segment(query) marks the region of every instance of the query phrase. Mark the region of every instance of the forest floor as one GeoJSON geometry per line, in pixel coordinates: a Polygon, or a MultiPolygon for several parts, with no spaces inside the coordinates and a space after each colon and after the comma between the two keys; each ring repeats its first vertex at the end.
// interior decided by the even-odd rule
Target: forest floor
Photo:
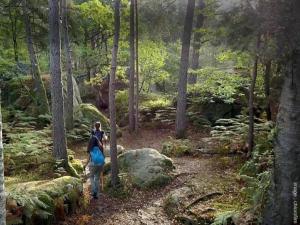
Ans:
{"type": "MultiPolygon", "coordinates": [[[[85,183],[86,207],[70,217],[61,223],[63,225],[112,225],[116,224],[129,225],[172,225],[178,224],[177,220],[171,218],[164,210],[164,201],[170,192],[185,187],[192,187],[193,192],[189,197],[188,202],[192,202],[199,197],[212,193],[219,193],[214,197],[210,198],[193,205],[188,213],[199,215],[205,219],[211,220],[216,214],[231,211],[239,210],[245,207],[245,202],[240,193],[242,186],[235,177],[242,162],[241,158],[237,156],[214,156],[205,156],[172,158],[175,166],[175,179],[165,187],[151,190],[144,190],[134,189],[129,197],[124,199],[114,198],[105,193],[100,195],[98,200],[89,199],[89,185],[85,183]]],[[[124,149],[135,149],[149,147],[160,150],[163,142],[168,140],[173,134],[174,128],[142,128],[137,135],[130,135],[123,131],[123,137],[117,142],[126,148],[124,149]]],[[[204,137],[209,136],[208,132],[198,133],[190,130],[188,134],[190,141],[196,145],[204,137]]],[[[85,145],[79,145],[76,149],[72,149],[76,152],[78,158],[85,160],[85,145]]]]}

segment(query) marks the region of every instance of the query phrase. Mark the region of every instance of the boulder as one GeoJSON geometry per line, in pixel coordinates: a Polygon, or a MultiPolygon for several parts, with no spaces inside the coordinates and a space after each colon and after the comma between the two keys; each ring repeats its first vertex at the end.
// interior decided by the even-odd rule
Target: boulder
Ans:
{"type": "Polygon", "coordinates": [[[103,130],[107,131],[109,128],[109,121],[107,117],[97,109],[94,105],[90,104],[87,104],[83,103],[78,106],[75,113],[75,119],[81,121],[79,120],[84,120],[92,126],[95,122],[100,121],[102,126],[102,130],[103,130]]]}
{"type": "Polygon", "coordinates": [[[142,148],[144,149],[130,150],[118,156],[118,163],[120,171],[128,173],[131,176],[133,184],[141,188],[147,188],[155,186],[162,186],[168,183],[172,178],[170,173],[174,167],[172,160],[164,155],[160,154],[157,150],[149,148],[142,148]]]}
{"type": "Polygon", "coordinates": [[[65,219],[66,215],[72,212],[82,203],[81,198],[83,190],[83,186],[81,180],[70,176],[65,176],[53,180],[37,181],[22,183],[16,183],[7,188],[8,193],[7,202],[7,224],[30,224],[34,225],[45,224],[53,224],[58,221],[65,219]]]}

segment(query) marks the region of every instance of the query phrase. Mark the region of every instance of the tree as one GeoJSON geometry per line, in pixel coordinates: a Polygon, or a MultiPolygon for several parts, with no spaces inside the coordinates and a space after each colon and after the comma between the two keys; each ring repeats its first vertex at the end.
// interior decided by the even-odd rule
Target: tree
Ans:
{"type": "Polygon", "coordinates": [[[297,214],[299,212],[300,194],[300,166],[299,162],[300,158],[300,116],[300,60],[300,46],[299,48],[300,36],[299,32],[300,26],[300,1],[296,0],[284,1],[274,0],[272,2],[274,7],[270,13],[275,20],[277,27],[276,37],[277,41],[278,51],[283,59],[285,59],[284,74],[284,83],[281,94],[279,112],[277,118],[277,131],[275,139],[274,156],[275,154],[274,164],[274,168],[269,197],[267,206],[264,212],[264,219],[263,224],[268,225],[284,225],[299,224],[299,218],[297,214]]]}
{"type": "Polygon", "coordinates": [[[66,164],[68,160],[66,146],[65,130],[64,115],[63,92],[61,70],[61,57],[60,34],[60,30],[59,23],[60,25],[59,6],[59,0],[49,0],[49,9],[50,7],[49,16],[49,21],[50,53],[50,69],[52,90],[51,94],[52,104],[52,112],[53,134],[53,153],[55,158],[64,160],[66,164]]]}
{"type": "Polygon", "coordinates": [[[135,118],[134,95],[135,91],[134,87],[135,70],[135,0],[131,0],[130,3],[130,33],[129,37],[130,55],[130,65],[129,84],[129,108],[128,112],[129,118],[129,131],[132,132],[135,128],[135,118]]]}
{"type": "Polygon", "coordinates": [[[266,101],[266,105],[265,110],[266,110],[267,120],[272,120],[272,115],[270,101],[270,82],[271,76],[272,62],[273,61],[269,60],[265,63],[264,80],[264,89],[266,101]]]}
{"type": "Polygon", "coordinates": [[[139,31],[138,27],[139,25],[138,20],[139,22],[138,11],[138,5],[137,0],[133,0],[135,1],[134,7],[135,5],[135,40],[135,52],[136,60],[135,64],[136,68],[136,85],[135,104],[135,132],[139,131],[138,130],[139,112],[139,46],[139,31]]]}
{"type": "Polygon", "coordinates": [[[189,62],[189,53],[191,37],[193,24],[193,20],[195,4],[195,0],[188,0],[188,4],[187,7],[183,34],[182,39],[181,61],[179,74],[178,91],[177,103],[176,120],[176,137],[181,138],[185,137],[186,127],[186,107],[187,101],[186,103],[187,81],[187,73],[189,62]]]}
{"type": "MultiPolygon", "coordinates": [[[[199,59],[200,53],[199,53],[201,45],[201,34],[199,29],[201,29],[203,25],[204,21],[204,16],[203,11],[205,7],[205,4],[203,0],[198,0],[197,6],[196,9],[196,18],[194,35],[193,42],[192,54],[191,67],[192,70],[197,70],[199,67],[199,59]]],[[[194,74],[189,74],[189,83],[191,84],[195,84],[197,80],[197,76],[194,74]]]]}
{"type": "Polygon", "coordinates": [[[22,5],[24,22],[25,26],[27,44],[31,65],[31,70],[32,76],[34,83],[34,87],[36,95],[34,100],[36,105],[37,113],[38,114],[49,114],[50,112],[49,105],[44,85],[42,81],[40,70],[36,54],[34,47],[33,40],[31,24],[30,19],[30,14],[27,3],[27,0],[22,0],[22,5]]]}
{"type": "Polygon", "coordinates": [[[110,73],[109,90],[109,106],[110,124],[111,128],[110,139],[111,169],[112,177],[112,184],[115,188],[118,182],[118,175],[117,152],[117,141],[116,130],[117,132],[116,123],[116,118],[115,95],[115,81],[117,66],[117,60],[118,48],[120,32],[120,0],[116,0],[115,2],[114,19],[114,36],[112,54],[111,69],[110,73]]]}
{"type": "Polygon", "coordinates": [[[73,102],[74,94],[73,85],[72,64],[72,52],[69,39],[68,28],[68,15],[67,0],[63,0],[62,3],[63,30],[64,34],[64,48],[66,56],[66,60],[67,80],[67,90],[66,115],[66,128],[70,131],[73,127],[73,121],[74,107],[73,102]]]}
{"type": "MultiPolygon", "coordinates": [[[[6,201],[5,197],[4,180],[4,161],[3,152],[2,133],[2,125],[1,106],[1,98],[0,100],[0,225],[6,225],[6,201]]],[[[0,91],[0,97],[1,95],[1,89],[0,91]]]]}
{"type": "Polygon", "coordinates": [[[248,155],[250,155],[252,153],[254,145],[254,94],[255,86],[258,72],[259,50],[260,46],[261,38],[260,34],[258,34],[257,39],[257,44],[256,44],[254,60],[253,65],[251,78],[251,82],[249,92],[248,106],[249,112],[249,120],[248,139],[247,145],[248,149],[248,155]]]}

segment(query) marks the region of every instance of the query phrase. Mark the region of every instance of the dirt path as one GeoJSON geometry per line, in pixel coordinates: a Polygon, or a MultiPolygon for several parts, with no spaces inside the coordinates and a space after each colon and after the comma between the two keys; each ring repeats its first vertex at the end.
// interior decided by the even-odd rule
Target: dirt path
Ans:
{"type": "MultiPolygon", "coordinates": [[[[175,178],[170,184],[163,188],[152,190],[143,190],[134,189],[130,198],[124,199],[119,199],[110,197],[106,194],[102,194],[98,200],[91,199],[87,204],[86,208],[70,218],[62,224],[67,225],[113,225],[117,224],[126,225],[175,225],[177,221],[172,221],[165,212],[163,208],[163,202],[165,198],[171,191],[184,186],[193,186],[196,191],[193,197],[215,191],[224,193],[225,198],[220,197],[219,201],[226,204],[224,199],[228,197],[234,199],[237,195],[239,188],[234,178],[236,170],[236,159],[231,158],[221,159],[216,156],[210,157],[201,157],[195,158],[191,157],[175,158],[173,159],[175,166],[175,178]]],[[[137,148],[143,146],[159,148],[163,140],[167,139],[170,133],[165,131],[161,132],[145,130],[135,138],[136,142],[132,141],[129,137],[124,136],[121,142],[127,148],[135,143],[132,148],[137,148]],[[131,140],[128,142],[123,140],[131,140]]],[[[84,146],[82,149],[76,152],[82,160],[83,158],[84,146]]],[[[85,192],[89,200],[88,192],[88,188],[86,185],[85,192]]],[[[209,202],[211,205],[213,202],[209,202]]]]}

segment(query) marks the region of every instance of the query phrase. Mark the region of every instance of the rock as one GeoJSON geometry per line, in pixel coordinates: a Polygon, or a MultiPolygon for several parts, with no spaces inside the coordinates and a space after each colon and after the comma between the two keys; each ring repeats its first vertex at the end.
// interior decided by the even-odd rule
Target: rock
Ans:
{"type": "Polygon", "coordinates": [[[143,149],[131,150],[119,155],[118,160],[119,167],[122,172],[127,172],[131,176],[133,184],[139,187],[143,188],[147,188],[157,186],[162,186],[168,183],[172,178],[169,172],[174,168],[172,160],[164,155],[160,154],[157,150],[149,148],[145,148],[143,149]]]}
{"type": "Polygon", "coordinates": [[[180,156],[191,155],[193,152],[193,147],[190,142],[189,140],[179,140],[171,139],[170,141],[163,143],[162,152],[162,154],[166,155],[170,157],[171,156],[182,157],[180,156]]]}
{"type": "Polygon", "coordinates": [[[164,211],[168,214],[166,215],[172,216],[177,215],[184,207],[185,203],[190,195],[192,194],[192,190],[191,187],[181,187],[183,188],[176,189],[170,192],[166,198],[164,200],[163,205],[164,211]]]}
{"type": "Polygon", "coordinates": [[[86,120],[90,125],[91,127],[95,122],[99,121],[101,122],[102,130],[106,130],[105,131],[109,130],[109,121],[107,117],[97,109],[94,105],[90,104],[87,104],[83,103],[82,105],[81,103],[77,109],[76,108],[75,119],[82,120],[86,120]]]}
{"type": "Polygon", "coordinates": [[[8,199],[7,214],[11,216],[6,223],[11,224],[15,221],[19,220],[21,221],[25,219],[26,223],[35,225],[42,224],[52,224],[52,222],[64,219],[67,214],[74,211],[81,203],[81,198],[83,190],[83,186],[80,179],[67,176],[52,180],[28,182],[24,183],[17,183],[7,188],[8,194],[8,199]],[[18,210],[12,207],[10,203],[15,201],[17,204],[18,210]]]}

